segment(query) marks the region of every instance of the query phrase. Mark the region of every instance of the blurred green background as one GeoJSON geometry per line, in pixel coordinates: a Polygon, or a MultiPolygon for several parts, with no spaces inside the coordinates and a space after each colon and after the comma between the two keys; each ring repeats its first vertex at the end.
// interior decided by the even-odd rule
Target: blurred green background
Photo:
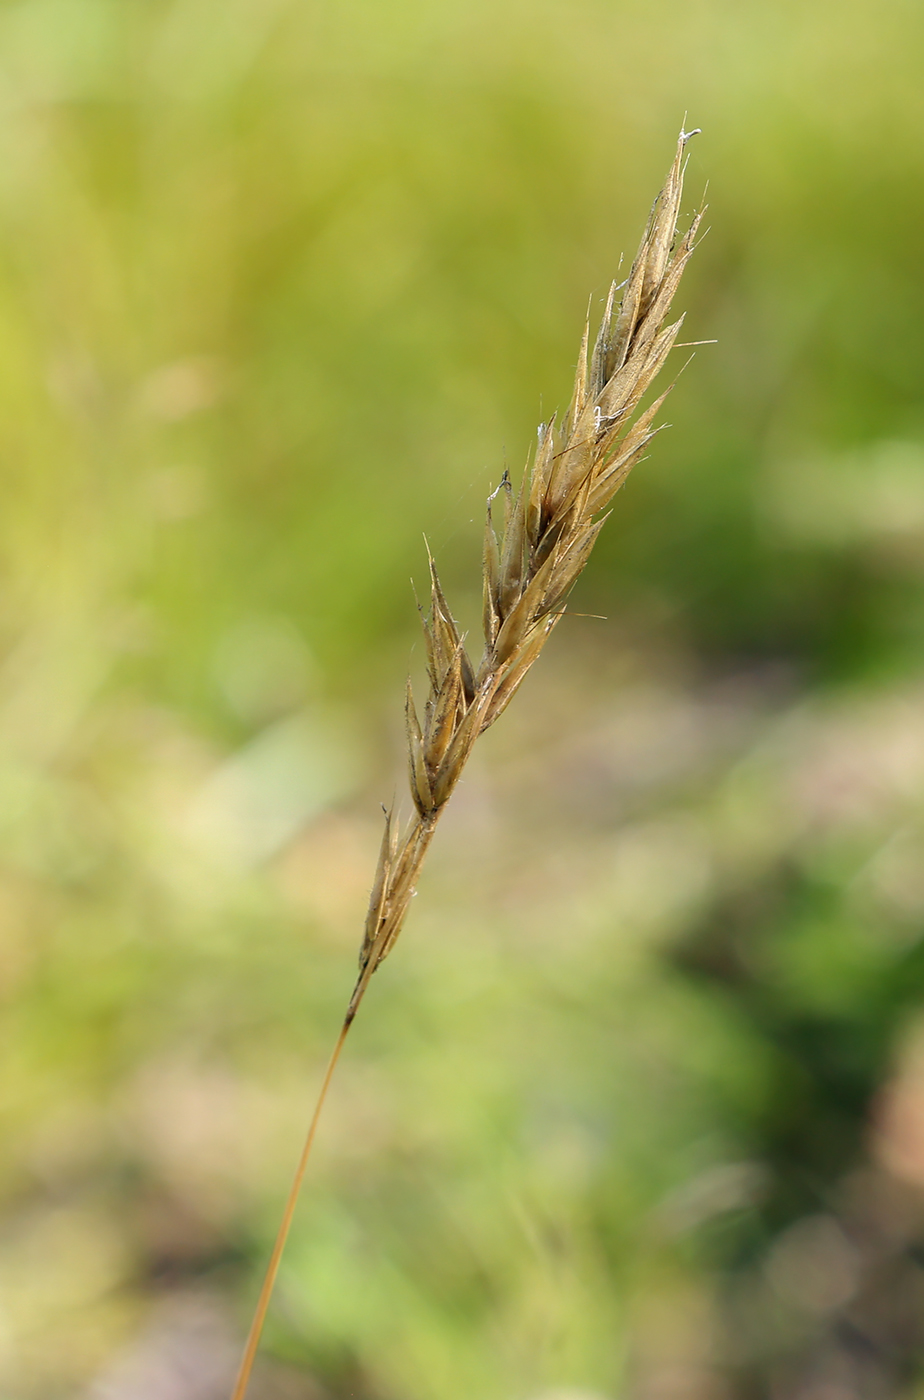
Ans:
{"type": "Polygon", "coordinates": [[[482,503],[506,464],[518,472],[539,421],[567,398],[584,313],[634,247],[684,118],[705,131],[691,147],[687,209],[709,182],[710,231],[680,290],[689,340],[706,339],[669,402],[671,427],[621,495],[566,621],[510,713],[480,746],[443,825],[402,943],[375,980],[340,1069],[278,1289],[253,1400],[857,1400],[919,1394],[924,1366],[924,404],[922,400],[924,12],[914,0],[788,0],[764,7],[723,1],[475,0],[18,0],[0,6],[0,634],[0,1122],[0,1391],[4,1400],[219,1400],[226,1395],[319,1075],[348,995],[380,830],[379,802],[404,789],[400,714],[406,672],[421,667],[411,577],[424,580],[426,532],[464,625],[477,626],[482,503]]]}

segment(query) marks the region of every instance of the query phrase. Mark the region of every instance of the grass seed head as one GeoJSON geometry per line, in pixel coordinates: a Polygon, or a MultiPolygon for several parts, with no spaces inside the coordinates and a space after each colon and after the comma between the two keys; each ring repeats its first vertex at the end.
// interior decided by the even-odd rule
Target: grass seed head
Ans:
{"type": "Polygon", "coordinates": [[[637,418],[636,410],[676,340],[683,319],[664,325],[676,288],[693,249],[701,213],[677,244],[676,229],[682,194],[687,134],[682,132],[667,180],[653,207],[639,249],[623,289],[612,283],[593,352],[588,362],[589,328],[585,326],[570,407],[559,426],[554,419],[541,427],[534,461],[515,499],[507,472],[488,502],[483,569],[483,657],[476,676],[430,557],[431,605],[423,621],[429,688],[422,725],[408,681],[406,712],[409,778],[416,814],[402,838],[388,810],[359,957],[359,975],[322,1084],[255,1311],[231,1400],[244,1400],[269,1303],[322,1108],[341,1049],[371,978],[399,936],[439,815],[458,782],[478,736],[499,717],[526,676],[564,612],[566,598],[585,565],[606,517],[600,515],[642,454],[655,430],[653,423],[665,395],[637,418]],[[503,502],[503,527],[498,538],[492,507],[499,494],[503,502]]]}
{"type": "Polygon", "coordinates": [[[670,388],[640,414],[639,407],[677,340],[684,317],[666,325],[672,301],[696,243],[702,209],[679,240],[677,233],[689,133],[681,132],[667,179],[652,208],[626,282],[611,285],[593,350],[589,353],[589,323],[585,325],[568,413],[541,426],[534,460],[515,496],[507,472],[487,503],[483,565],[483,656],[476,674],[430,558],[431,607],[423,621],[429,689],[421,724],[409,682],[406,709],[409,779],[417,815],[400,842],[389,814],[360,959],[362,988],[398,936],[438,817],[459,779],[478,735],[497,720],[532,667],[565,609],[567,597],[586,564],[605,519],[604,512],[658,430],[655,421],[670,388]]]}

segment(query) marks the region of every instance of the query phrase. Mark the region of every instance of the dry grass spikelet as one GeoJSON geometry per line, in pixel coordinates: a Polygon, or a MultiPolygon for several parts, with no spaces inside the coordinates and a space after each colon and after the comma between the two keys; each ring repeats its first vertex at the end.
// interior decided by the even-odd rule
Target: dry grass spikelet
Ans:
{"type": "Polygon", "coordinates": [[[680,238],[677,232],[689,133],[681,132],[668,177],[652,208],[637,255],[623,285],[612,284],[593,350],[589,353],[589,324],[585,325],[571,402],[563,419],[542,425],[532,466],[516,494],[507,473],[488,501],[483,560],[483,653],[476,668],[447,602],[431,557],[429,610],[422,620],[427,659],[428,693],[421,716],[408,681],[406,710],[409,780],[416,813],[403,835],[388,811],[360,952],[359,975],[324,1079],[259,1299],[232,1400],[244,1397],[283,1249],[326,1092],[347,1033],[371,979],[400,934],[434,830],[478,738],[503,713],[563,615],[569,593],[588,560],[613,498],[657,431],[656,420],[670,387],[642,412],[640,404],[677,341],[684,317],[668,322],[672,301],[695,245],[704,208],[680,238]]]}
{"type": "Polygon", "coordinates": [[[430,561],[430,609],[423,621],[429,688],[421,720],[408,682],[406,708],[409,778],[417,815],[401,841],[388,814],[360,955],[360,975],[349,1007],[354,1015],[370,976],[390,951],[400,931],[434,827],[460,777],[475,741],[505,710],[563,614],[566,598],[589,558],[612,499],[658,429],[654,424],[669,387],[640,415],[637,408],[677,340],[684,316],[666,325],[674,294],[695,245],[703,209],[678,242],[677,224],[683,187],[686,142],[693,133],[682,132],[668,177],[652,209],[638,253],[623,287],[612,284],[595,344],[588,358],[589,324],[585,326],[571,403],[562,421],[541,425],[535,459],[516,496],[507,473],[488,501],[483,562],[483,654],[476,670],[446,601],[432,557],[430,561]]]}

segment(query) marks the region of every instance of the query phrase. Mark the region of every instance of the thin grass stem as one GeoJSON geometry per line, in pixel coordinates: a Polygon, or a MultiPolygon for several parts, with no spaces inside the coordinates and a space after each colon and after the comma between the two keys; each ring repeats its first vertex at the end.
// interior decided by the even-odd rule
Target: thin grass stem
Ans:
{"type": "Polygon", "coordinates": [[[299,1195],[323,1108],[337,1064],[353,1019],[353,1014],[347,1014],[327,1066],[286,1203],[274,1246],[266,1271],[231,1399],[243,1400],[248,1386],[285,1246],[291,1227],[299,1195]]]}

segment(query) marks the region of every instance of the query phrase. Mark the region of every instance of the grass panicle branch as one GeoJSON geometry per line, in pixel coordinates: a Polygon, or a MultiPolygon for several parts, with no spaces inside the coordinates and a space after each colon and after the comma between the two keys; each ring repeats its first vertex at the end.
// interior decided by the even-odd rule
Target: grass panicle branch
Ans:
{"type": "Polygon", "coordinates": [[[567,598],[589,557],[613,498],[657,431],[656,420],[670,387],[641,413],[640,405],[678,338],[684,317],[668,322],[672,301],[696,242],[704,208],[697,213],[684,235],[677,234],[689,134],[682,131],[667,179],[652,208],[637,255],[623,285],[612,284],[592,351],[589,323],[585,325],[570,406],[562,419],[541,425],[532,465],[516,494],[507,472],[487,503],[483,563],[483,652],[476,667],[450,610],[431,556],[429,611],[422,617],[427,663],[428,695],[420,713],[409,680],[406,701],[409,783],[416,813],[402,835],[391,811],[387,814],[360,952],[359,973],[317,1103],[259,1299],[232,1400],[243,1400],[320,1112],[340,1050],[371,979],[398,939],[438,820],[460,778],[476,740],[503,713],[565,612],[567,598]]]}

